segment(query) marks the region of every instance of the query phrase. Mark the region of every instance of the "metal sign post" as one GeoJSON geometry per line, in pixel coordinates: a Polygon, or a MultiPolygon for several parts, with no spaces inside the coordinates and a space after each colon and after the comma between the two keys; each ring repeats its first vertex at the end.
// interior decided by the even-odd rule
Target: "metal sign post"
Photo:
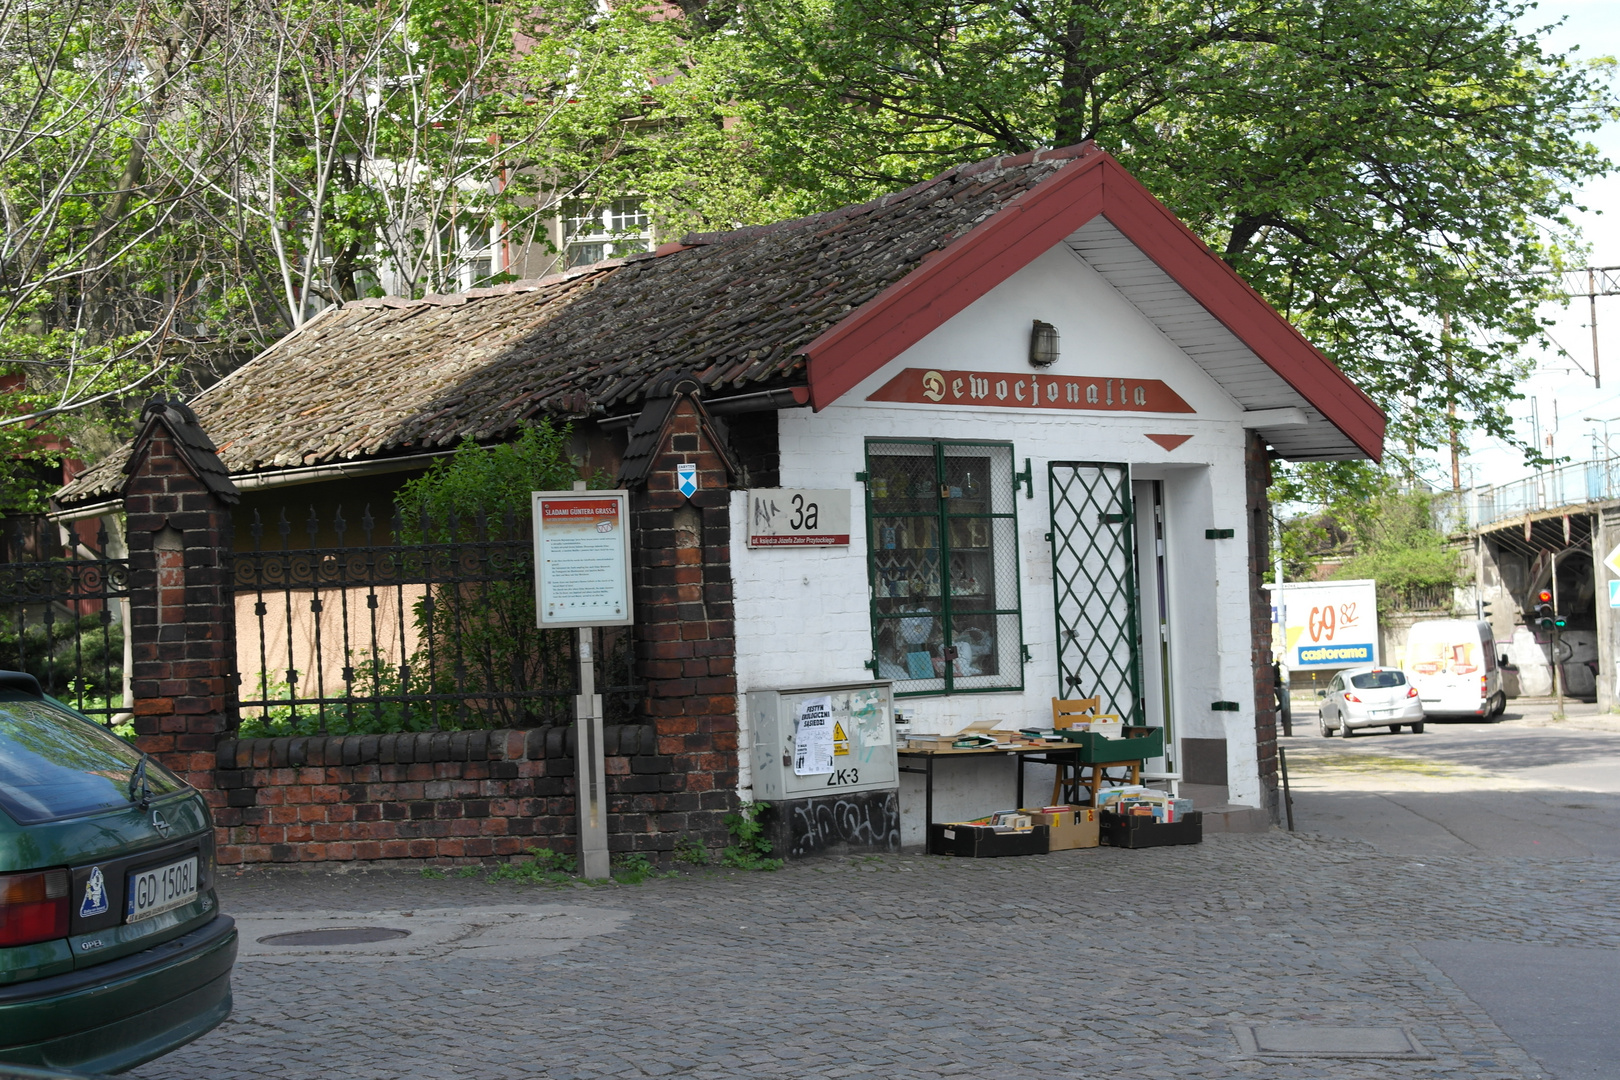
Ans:
{"type": "Polygon", "coordinates": [[[597,627],[631,625],[630,547],[627,491],[587,491],[580,481],[571,492],[533,492],[537,621],[540,628],[577,628],[581,692],[576,698],[576,793],[579,869],[586,879],[605,879],[610,877],[602,697],[596,693],[594,634],[597,627]]]}

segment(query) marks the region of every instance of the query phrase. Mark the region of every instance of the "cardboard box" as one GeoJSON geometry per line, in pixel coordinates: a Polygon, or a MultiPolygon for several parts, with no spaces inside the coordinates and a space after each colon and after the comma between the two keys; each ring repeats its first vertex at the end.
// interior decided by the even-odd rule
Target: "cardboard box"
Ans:
{"type": "Polygon", "coordinates": [[[1030,815],[1033,822],[1046,825],[1050,829],[1049,851],[1096,847],[1100,845],[1100,823],[1095,808],[1070,806],[1061,810],[1053,810],[1045,808],[1025,809],[1020,812],[1030,815]]]}
{"type": "Polygon", "coordinates": [[[1044,825],[1037,825],[1026,831],[1002,831],[989,826],[970,823],[936,823],[930,826],[928,850],[930,854],[975,858],[986,858],[1046,854],[1049,850],[1049,828],[1044,825]]]}

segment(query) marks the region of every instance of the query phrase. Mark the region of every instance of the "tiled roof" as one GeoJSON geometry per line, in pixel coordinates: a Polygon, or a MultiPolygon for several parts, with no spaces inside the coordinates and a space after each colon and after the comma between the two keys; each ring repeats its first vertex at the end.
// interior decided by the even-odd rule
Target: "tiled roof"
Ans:
{"type": "Polygon", "coordinates": [[[138,455],[143,442],[149,438],[159,424],[166,427],[174,438],[178,452],[208,491],[228,504],[239,502],[239,491],[217,455],[217,448],[202,429],[193,411],[179,401],[152,400],[143,408],[142,427],[132,444],[131,455],[138,455]]]}
{"type": "MultiPolygon", "coordinates": [[[[575,417],[627,411],[661,375],[688,371],[713,395],[802,380],[802,347],[997,211],[1093,148],[1089,145],[958,166],[929,181],[873,201],[802,219],[720,233],[692,234],[654,254],[600,264],[555,277],[416,301],[385,299],[348,304],[307,324],[189,403],[233,474],[412,453],[452,446],[466,436],[498,440],[525,419],[543,415],[575,417]]],[[[60,505],[84,504],[118,494],[126,450],[101,461],[57,494],[60,505]]]]}
{"type": "MultiPolygon", "coordinates": [[[[688,371],[711,393],[737,392],[799,378],[805,360],[796,351],[1000,208],[1084,153],[1090,146],[965,165],[873,202],[771,225],[689,236],[652,254],[599,264],[547,279],[412,301],[389,299],[348,304],[313,320],[189,402],[233,475],[440,449],[464,439],[498,440],[524,419],[627,411],[661,375],[688,371]]],[[[101,461],[58,493],[58,505],[85,504],[120,492],[126,450],[101,461]]]]}

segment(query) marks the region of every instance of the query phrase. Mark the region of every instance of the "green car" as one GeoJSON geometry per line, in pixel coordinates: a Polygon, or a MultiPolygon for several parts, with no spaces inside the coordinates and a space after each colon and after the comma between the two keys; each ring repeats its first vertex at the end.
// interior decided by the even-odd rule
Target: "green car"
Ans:
{"type": "Polygon", "coordinates": [[[44,695],[31,675],[0,671],[0,1062],[92,1073],[125,1071],[195,1039],[221,1023],[231,1011],[230,975],[238,947],[234,921],[217,910],[212,820],[202,795],[104,727],[44,695]]]}

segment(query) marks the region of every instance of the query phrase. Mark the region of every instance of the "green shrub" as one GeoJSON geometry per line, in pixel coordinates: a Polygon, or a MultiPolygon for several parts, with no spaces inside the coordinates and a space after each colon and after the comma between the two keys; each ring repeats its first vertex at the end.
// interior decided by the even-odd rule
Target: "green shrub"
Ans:
{"type": "Polygon", "coordinates": [[[784,865],[784,860],[771,857],[772,845],[760,820],[772,805],[765,802],[745,802],[739,808],[738,812],[726,815],[723,820],[735,842],[724,849],[720,858],[721,865],[745,870],[774,871],[784,865]]]}

